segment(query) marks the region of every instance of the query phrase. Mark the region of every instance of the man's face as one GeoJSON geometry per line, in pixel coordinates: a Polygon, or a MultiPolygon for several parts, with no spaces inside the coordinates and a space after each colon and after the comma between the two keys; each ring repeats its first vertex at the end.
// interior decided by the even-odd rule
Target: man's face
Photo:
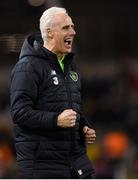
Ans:
{"type": "Polygon", "coordinates": [[[61,13],[60,14],[56,14],[55,16],[55,20],[56,24],[52,27],[51,31],[52,31],[53,44],[53,48],[52,51],[57,54],[61,55],[63,54],[67,54],[71,52],[72,50],[72,45],[74,37],[76,33],[74,29],[74,25],[71,19],[67,14],[61,13]]]}

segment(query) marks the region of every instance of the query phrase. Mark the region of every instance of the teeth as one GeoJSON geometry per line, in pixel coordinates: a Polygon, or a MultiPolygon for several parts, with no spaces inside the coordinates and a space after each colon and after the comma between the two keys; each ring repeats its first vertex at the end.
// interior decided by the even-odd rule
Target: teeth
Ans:
{"type": "Polygon", "coordinates": [[[70,44],[71,44],[71,41],[69,40],[65,40],[65,43],[70,44]]]}

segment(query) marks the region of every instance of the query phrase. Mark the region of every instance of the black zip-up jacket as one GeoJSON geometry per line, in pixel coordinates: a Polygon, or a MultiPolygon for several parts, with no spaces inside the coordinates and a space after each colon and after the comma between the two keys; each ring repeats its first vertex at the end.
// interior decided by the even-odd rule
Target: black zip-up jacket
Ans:
{"type": "Polygon", "coordinates": [[[67,54],[64,60],[64,73],[62,71],[57,59],[56,55],[45,48],[39,42],[35,40],[34,36],[29,36],[25,41],[22,48],[19,61],[14,68],[11,75],[11,112],[14,124],[15,134],[15,140],[17,159],[18,174],[19,178],[60,178],[71,178],[70,173],[70,169],[73,168],[81,179],[93,171],[92,166],[86,155],[86,150],[82,128],[83,129],[84,125],[88,125],[88,123],[81,113],[81,89],[80,76],[76,69],[73,60],[73,53],[67,54]],[[72,109],[77,112],[77,121],[75,127],[71,128],[62,128],[57,126],[57,117],[64,109],[72,109]]]}

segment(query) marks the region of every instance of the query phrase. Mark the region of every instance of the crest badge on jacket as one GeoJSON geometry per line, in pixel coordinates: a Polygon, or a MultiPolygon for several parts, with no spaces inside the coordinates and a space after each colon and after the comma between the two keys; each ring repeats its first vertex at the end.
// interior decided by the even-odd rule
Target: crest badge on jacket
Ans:
{"type": "Polygon", "coordinates": [[[77,80],[78,82],[78,76],[77,72],[73,71],[70,71],[70,76],[72,80],[76,82],[77,80]]]}

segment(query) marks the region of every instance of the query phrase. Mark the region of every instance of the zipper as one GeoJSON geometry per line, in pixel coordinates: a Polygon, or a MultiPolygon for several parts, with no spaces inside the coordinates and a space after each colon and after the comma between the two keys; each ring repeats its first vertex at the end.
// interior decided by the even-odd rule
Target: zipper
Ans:
{"type": "Polygon", "coordinates": [[[72,101],[70,100],[72,100],[70,91],[70,87],[67,82],[67,77],[65,75],[65,84],[68,98],[69,102],[68,104],[69,108],[72,108],[72,101]]]}
{"type": "MultiPolygon", "coordinates": [[[[72,150],[74,146],[73,143],[73,127],[71,127],[70,130],[70,145],[69,158],[70,168],[72,168],[72,150]]],[[[68,98],[69,102],[68,104],[69,108],[73,109],[72,108],[72,101],[70,87],[68,83],[67,82],[67,76],[64,77],[65,81],[65,84],[68,98]]]]}

